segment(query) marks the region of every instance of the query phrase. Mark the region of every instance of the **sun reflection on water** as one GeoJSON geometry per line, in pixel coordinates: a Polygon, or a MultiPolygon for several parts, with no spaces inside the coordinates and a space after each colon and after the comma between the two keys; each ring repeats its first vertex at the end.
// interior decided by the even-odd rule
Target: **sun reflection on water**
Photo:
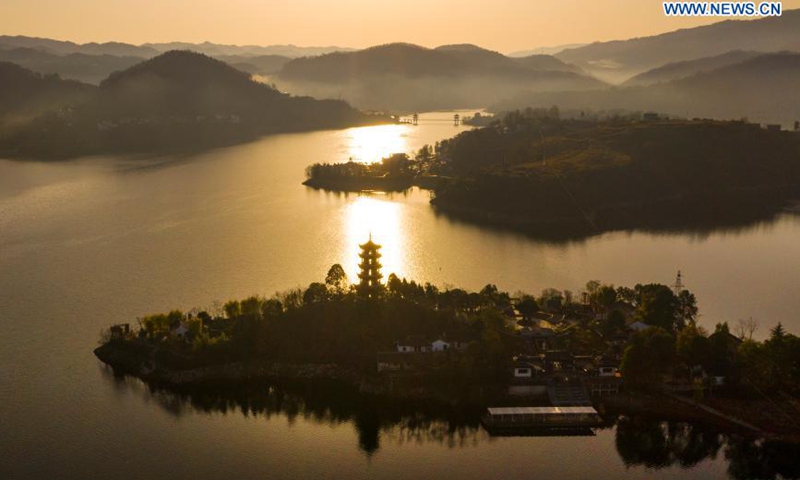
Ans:
{"type": "Polygon", "coordinates": [[[405,275],[405,270],[402,263],[405,249],[405,240],[401,231],[401,204],[372,196],[360,196],[346,207],[345,220],[345,226],[347,234],[346,247],[346,262],[343,266],[351,282],[357,282],[358,265],[360,261],[359,254],[359,245],[365,243],[371,234],[373,241],[381,245],[383,283],[391,272],[401,277],[405,275]]]}
{"type": "Polygon", "coordinates": [[[403,125],[380,125],[355,128],[350,129],[344,132],[346,139],[346,153],[352,161],[363,163],[373,163],[378,162],[383,158],[395,153],[408,153],[409,146],[406,136],[410,127],[403,125]]]}

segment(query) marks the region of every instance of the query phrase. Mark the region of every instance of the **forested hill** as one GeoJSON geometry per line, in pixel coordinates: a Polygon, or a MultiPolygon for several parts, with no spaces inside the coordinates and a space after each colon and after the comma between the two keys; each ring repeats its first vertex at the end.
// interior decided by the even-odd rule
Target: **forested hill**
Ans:
{"type": "Polygon", "coordinates": [[[474,220],[516,227],[540,234],[556,233],[566,225],[589,234],[619,228],[690,228],[746,222],[778,211],[794,198],[800,198],[800,132],[770,131],[744,122],[684,121],[660,121],[646,122],[630,120],[595,122],[528,118],[520,114],[510,114],[502,124],[463,133],[439,145],[436,154],[440,172],[459,178],[437,190],[434,204],[442,211],[474,220]]]}
{"type": "Polygon", "coordinates": [[[0,121],[0,126],[5,122],[18,122],[48,111],[56,110],[69,105],[83,102],[95,91],[95,87],[77,82],[63,80],[54,75],[43,75],[29,70],[9,62],[0,62],[0,121]]]}
{"type": "Polygon", "coordinates": [[[580,90],[603,87],[603,83],[552,57],[519,59],[510,57],[472,45],[449,45],[432,49],[410,44],[396,43],[373,47],[353,52],[337,52],[316,57],[298,58],[285,64],[279,75],[280,84],[288,89],[322,98],[344,98],[361,108],[383,110],[420,110],[442,108],[463,108],[469,106],[484,106],[524,91],[580,90]]]}
{"type": "Polygon", "coordinates": [[[239,142],[267,133],[344,127],[387,120],[365,115],[342,101],[291,96],[251,79],[249,75],[224,63],[201,54],[184,51],[174,51],[163,54],[111,75],[97,88],[90,88],[90,94],[71,104],[69,111],[53,110],[22,127],[0,133],[0,148],[9,155],[30,156],[67,156],[98,152],[135,152],[171,149],[186,150],[239,142]]]}

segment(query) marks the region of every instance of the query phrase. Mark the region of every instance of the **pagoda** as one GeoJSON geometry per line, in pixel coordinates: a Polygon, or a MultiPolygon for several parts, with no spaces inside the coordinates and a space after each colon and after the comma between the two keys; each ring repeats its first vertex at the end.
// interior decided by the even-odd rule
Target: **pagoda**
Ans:
{"type": "Polygon", "coordinates": [[[380,282],[382,275],[380,271],[382,266],[379,260],[381,256],[379,251],[381,246],[373,242],[370,234],[369,240],[364,244],[359,245],[361,251],[359,255],[361,259],[359,266],[360,270],[358,276],[360,280],[357,289],[360,296],[367,298],[372,298],[378,295],[384,286],[380,282]]]}

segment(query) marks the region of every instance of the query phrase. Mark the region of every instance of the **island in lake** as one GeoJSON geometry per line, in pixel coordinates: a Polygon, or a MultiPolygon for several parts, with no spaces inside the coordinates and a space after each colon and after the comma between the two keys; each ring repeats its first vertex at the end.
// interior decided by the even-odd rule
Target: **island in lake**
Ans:
{"type": "Polygon", "coordinates": [[[718,323],[710,333],[697,323],[698,309],[694,294],[683,288],[680,273],[674,285],[649,284],[623,288],[590,280],[582,293],[546,289],[537,296],[522,293],[512,296],[490,284],[477,292],[418,283],[392,274],[382,283],[380,246],[370,239],[361,246],[359,280],[352,285],[340,264],[331,267],[324,280],[268,298],[253,296],[208,309],[153,314],[138,319],[138,328],[119,323],[106,331],[95,354],[117,372],[135,376],[153,384],[180,391],[184,389],[222,388],[232,391],[256,380],[336,381],[367,396],[434,403],[475,412],[491,407],[485,425],[508,427],[509,413],[529,415],[513,421],[527,426],[550,407],[562,407],[594,425],[602,424],[602,414],[631,413],[708,424],[756,437],[799,439],[797,425],[784,420],[796,407],[790,397],[800,390],[800,339],[778,324],[763,343],[752,338],[758,322],[718,323]],[[524,407],[528,409],[506,410],[495,407],[524,407]]]}
{"type": "MultiPolygon", "coordinates": [[[[746,121],[670,120],[654,114],[596,119],[562,119],[557,108],[513,111],[483,127],[460,133],[455,137],[421,149],[411,158],[400,153],[375,164],[318,164],[308,167],[306,185],[334,190],[401,190],[415,185],[433,190],[432,205],[443,214],[472,222],[519,230],[538,236],[590,235],[616,229],[684,229],[737,225],[764,219],[791,208],[800,194],[800,132],[763,127],[746,121]]],[[[485,116],[475,123],[486,124],[485,116]]]]}

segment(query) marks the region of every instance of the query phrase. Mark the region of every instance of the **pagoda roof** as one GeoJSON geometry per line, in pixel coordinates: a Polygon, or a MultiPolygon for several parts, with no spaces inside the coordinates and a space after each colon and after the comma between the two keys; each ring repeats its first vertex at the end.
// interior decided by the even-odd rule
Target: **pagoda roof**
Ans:
{"type": "Polygon", "coordinates": [[[366,248],[372,248],[377,249],[381,248],[381,245],[377,244],[378,243],[373,242],[371,233],[370,232],[369,238],[367,242],[363,244],[360,244],[359,247],[363,249],[366,248]]]}

